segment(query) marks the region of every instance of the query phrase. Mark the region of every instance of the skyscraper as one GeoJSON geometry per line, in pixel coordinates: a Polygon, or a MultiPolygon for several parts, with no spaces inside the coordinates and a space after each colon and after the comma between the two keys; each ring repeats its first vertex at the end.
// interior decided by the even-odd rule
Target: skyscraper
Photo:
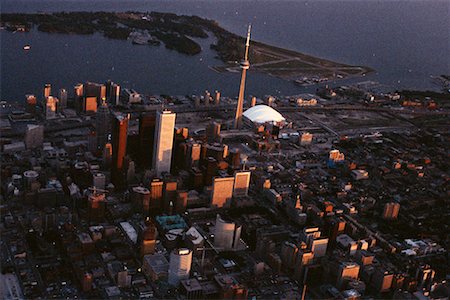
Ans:
{"type": "Polygon", "coordinates": [[[121,114],[116,114],[112,121],[112,180],[114,184],[120,186],[123,182],[123,170],[124,158],[126,154],[127,136],[129,116],[119,115],[121,114]]]}
{"type": "Polygon", "coordinates": [[[51,96],[51,84],[45,84],[44,89],[43,96],[44,94],[44,99],[45,99],[50,96],[51,96]]]}
{"type": "Polygon", "coordinates": [[[164,172],[170,173],[171,165],[172,152],[174,131],[175,124],[176,114],[169,111],[158,111],[156,117],[156,123],[154,143],[153,160],[152,165],[158,177],[164,172]]]}
{"type": "Polygon", "coordinates": [[[65,89],[60,89],[59,92],[59,96],[58,111],[64,111],[64,110],[67,106],[67,96],[68,98],[67,90],[65,89]]]}
{"type": "Polygon", "coordinates": [[[120,86],[109,80],[108,80],[106,84],[106,98],[110,105],[117,105],[119,104],[120,96],[120,86]]]}
{"type": "Polygon", "coordinates": [[[245,48],[245,54],[244,59],[240,64],[242,71],[240,86],[235,118],[234,127],[236,129],[240,128],[242,124],[243,105],[244,97],[245,85],[246,77],[246,73],[250,66],[250,64],[248,60],[248,54],[250,41],[250,37],[251,25],[249,25],[248,30],[247,38],[245,48]]]}
{"type": "Polygon", "coordinates": [[[59,100],[55,97],[49,96],[45,98],[45,116],[47,120],[50,119],[52,119],[56,117],[56,109],[58,101],[59,100]]]}
{"type": "Polygon", "coordinates": [[[224,207],[230,207],[233,194],[234,182],[234,177],[215,177],[213,183],[212,189],[211,206],[219,208],[224,207]]]}
{"type": "Polygon", "coordinates": [[[222,250],[228,250],[235,249],[239,244],[242,226],[239,225],[234,222],[226,221],[218,214],[216,217],[215,229],[214,234],[214,246],[222,250]]]}
{"type": "Polygon", "coordinates": [[[105,100],[106,99],[102,99],[102,103],[98,110],[96,114],[96,125],[97,141],[98,147],[102,150],[107,142],[108,142],[108,136],[110,132],[110,112],[107,104],[105,100]]]}
{"type": "Polygon", "coordinates": [[[181,280],[188,279],[191,267],[192,261],[192,251],[187,248],[181,248],[173,250],[170,256],[170,262],[168,274],[168,282],[170,285],[177,286],[181,280]]]}
{"type": "Polygon", "coordinates": [[[74,105],[77,112],[81,112],[83,108],[83,103],[84,87],[82,83],[78,83],[78,84],[74,86],[74,105]]]}
{"type": "Polygon", "coordinates": [[[153,111],[149,113],[144,113],[140,115],[139,120],[139,149],[140,153],[139,158],[142,165],[146,167],[150,166],[153,157],[154,145],[155,132],[156,122],[156,115],[153,111]]]}
{"type": "Polygon", "coordinates": [[[240,171],[235,173],[234,184],[233,196],[239,197],[240,196],[247,196],[250,182],[251,171],[240,171]]]}
{"type": "Polygon", "coordinates": [[[156,239],[158,234],[158,232],[154,224],[149,220],[151,219],[147,218],[142,229],[141,234],[141,238],[140,253],[142,257],[149,254],[154,254],[155,250],[156,243],[156,239]]]}

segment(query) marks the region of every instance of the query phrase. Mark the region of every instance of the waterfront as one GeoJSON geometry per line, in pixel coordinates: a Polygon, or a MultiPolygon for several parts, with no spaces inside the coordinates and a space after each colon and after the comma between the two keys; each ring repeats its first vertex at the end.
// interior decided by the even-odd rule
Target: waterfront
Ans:
{"type": "MultiPolygon", "coordinates": [[[[253,23],[253,38],[256,40],[344,63],[368,66],[378,71],[364,79],[379,81],[394,88],[437,89],[429,76],[450,73],[446,54],[448,50],[448,29],[444,22],[448,18],[447,1],[346,1],[342,2],[320,1],[284,1],[275,3],[267,1],[81,1],[9,1],[2,0],[2,12],[18,12],[92,10],[116,11],[125,10],[147,11],[152,10],[198,15],[216,20],[226,29],[244,35],[247,22],[253,23]]],[[[120,41],[109,40],[97,35],[89,36],[51,35],[35,31],[23,35],[1,31],[1,99],[10,101],[21,100],[25,93],[39,93],[44,83],[50,82],[56,87],[65,87],[70,89],[74,82],[90,80],[100,82],[110,79],[119,82],[125,87],[132,87],[143,93],[190,94],[200,93],[207,89],[219,89],[226,95],[232,96],[237,94],[238,74],[218,74],[208,67],[222,64],[209,49],[209,43],[202,41],[203,52],[197,56],[189,57],[161,47],[143,47],[120,41]],[[30,44],[32,48],[27,52],[22,49],[25,44],[30,44]]],[[[294,94],[315,88],[301,88],[292,83],[268,76],[251,72],[248,80],[247,93],[261,96],[268,94],[294,94]]]]}

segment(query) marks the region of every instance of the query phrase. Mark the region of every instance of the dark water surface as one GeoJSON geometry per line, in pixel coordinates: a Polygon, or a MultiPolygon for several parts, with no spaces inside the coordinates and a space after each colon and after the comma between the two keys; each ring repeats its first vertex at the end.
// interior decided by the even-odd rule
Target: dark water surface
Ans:
{"type": "MultiPolygon", "coordinates": [[[[227,30],[244,35],[248,22],[253,24],[252,39],[344,63],[370,66],[378,72],[357,81],[374,80],[395,88],[437,89],[430,79],[430,75],[450,74],[450,1],[430,0],[395,1],[355,0],[339,1],[256,1],[212,0],[208,1],[176,0],[157,1],[101,0],[1,0],[1,12],[100,11],[161,11],[200,16],[216,20],[227,30]]],[[[162,46],[157,47],[133,45],[129,42],[107,39],[98,34],[89,36],[50,34],[33,31],[29,33],[12,33],[1,30],[1,99],[11,101],[22,100],[25,93],[41,94],[44,83],[51,83],[56,88],[65,87],[71,92],[75,83],[89,80],[99,82],[111,79],[126,87],[132,87],[143,93],[189,94],[218,89],[225,95],[237,96],[240,74],[220,74],[211,70],[209,66],[222,64],[208,48],[212,40],[200,40],[204,50],[201,54],[191,57],[166,49],[162,46]],[[22,50],[25,44],[31,45],[31,51],[22,50]]],[[[247,83],[247,94],[263,95],[268,94],[293,94],[308,90],[292,83],[250,71],[247,83]]]]}

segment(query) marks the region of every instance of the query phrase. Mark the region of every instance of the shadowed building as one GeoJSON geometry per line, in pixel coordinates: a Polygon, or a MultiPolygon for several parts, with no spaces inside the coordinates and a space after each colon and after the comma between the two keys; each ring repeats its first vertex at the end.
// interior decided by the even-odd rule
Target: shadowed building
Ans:
{"type": "Polygon", "coordinates": [[[127,136],[129,116],[119,115],[115,115],[112,121],[112,180],[115,186],[123,186],[124,180],[123,168],[124,162],[124,158],[126,154],[127,136]]]}

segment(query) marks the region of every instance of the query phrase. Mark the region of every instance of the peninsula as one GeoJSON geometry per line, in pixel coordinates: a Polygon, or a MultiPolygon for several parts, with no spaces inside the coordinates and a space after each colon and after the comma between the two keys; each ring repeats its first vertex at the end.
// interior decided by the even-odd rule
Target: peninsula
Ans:
{"type": "MultiPolygon", "coordinates": [[[[158,45],[162,43],[168,48],[187,55],[196,55],[202,51],[201,47],[195,39],[204,39],[211,35],[215,37],[215,42],[209,46],[217,53],[217,57],[225,63],[221,66],[216,66],[212,69],[221,72],[239,70],[239,61],[243,52],[244,38],[228,31],[223,28],[215,21],[195,16],[178,15],[170,13],[150,12],[60,12],[56,13],[46,13],[24,14],[19,13],[1,14],[2,27],[11,31],[28,31],[35,27],[41,32],[71,34],[87,34],[102,33],[106,38],[130,40],[135,44],[144,45],[158,45]]],[[[249,58],[252,63],[252,70],[267,74],[304,85],[328,81],[328,80],[362,76],[373,70],[368,67],[347,65],[254,41],[250,49],[249,58]]]]}

